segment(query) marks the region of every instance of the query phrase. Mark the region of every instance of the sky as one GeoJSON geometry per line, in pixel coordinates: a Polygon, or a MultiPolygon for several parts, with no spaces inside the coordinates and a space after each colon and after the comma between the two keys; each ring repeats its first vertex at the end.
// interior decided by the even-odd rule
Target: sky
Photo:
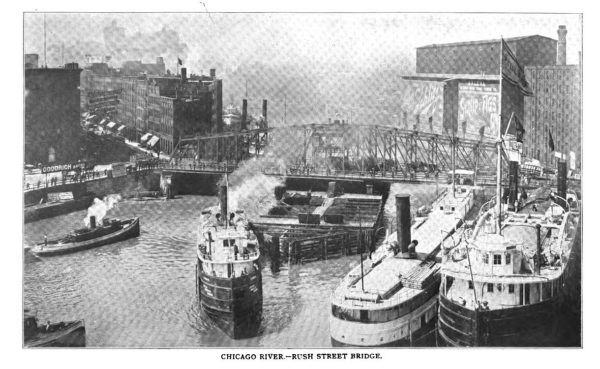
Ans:
{"type": "MultiPolygon", "coordinates": [[[[404,58],[414,58],[416,47],[428,44],[499,38],[538,34],[556,39],[557,26],[563,24],[567,26],[567,63],[576,63],[581,45],[581,17],[576,14],[537,14],[373,13],[162,13],[55,13],[46,15],[47,45],[56,47],[64,44],[66,50],[79,45],[90,54],[100,56],[105,49],[103,48],[105,32],[122,26],[128,46],[139,49],[154,39],[156,43],[172,41],[171,37],[161,38],[166,30],[174,30],[185,50],[166,50],[170,54],[180,54],[192,70],[208,70],[211,66],[202,63],[219,64],[223,69],[234,68],[242,63],[262,62],[277,63],[312,63],[316,65],[333,63],[358,68],[362,66],[373,67],[383,64],[404,65],[404,58]]],[[[24,52],[43,54],[43,14],[27,12],[24,16],[24,52]]],[[[172,60],[166,62],[174,65],[177,55],[164,55],[172,60]]],[[[149,62],[154,59],[142,54],[149,62]]],[[[130,57],[140,56],[132,51],[130,57]]],[[[55,57],[52,62],[62,61],[55,57]]]]}
{"type": "MultiPolygon", "coordinates": [[[[324,122],[334,114],[366,120],[380,113],[379,123],[387,124],[393,115],[382,103],[401,82],[401,75],[414,74],[416,47],[430,44],[514,37],[538,34],[556,39],[559,24],[567,27],[567,63],[577,63],[582,43],[582,20],[579,14],[399,13],[204,13],[46,13],[47,64],[51,67],[72,61],[84,63],[88,54],[97,60],[106,54],[111,56],[111,64],[118,67],[124,60],[141,60],[154,63],[156,56],[163,56],[168,69],[175,70],[178,57],[182,60],[189,73],[208,74],[210,68],[216,68],[218,77],[223,79],[224,105],[241,105],[241,98],[248,98],[250,114],[260,111],[261,99],[269,99],[272,116],[283,122],[289,117],[296,123],[324,122]]],[[[44,35],[44,15],[40,13],[24,13],[24,53],[38,53],[43,65],[44,35]]]]}

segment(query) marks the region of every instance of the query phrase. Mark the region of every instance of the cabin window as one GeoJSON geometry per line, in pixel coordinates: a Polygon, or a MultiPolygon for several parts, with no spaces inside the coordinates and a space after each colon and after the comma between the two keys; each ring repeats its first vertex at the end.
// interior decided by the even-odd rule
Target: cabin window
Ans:
{"type": "Polygon", "coordinates": [[[505,256],[505,260],[507,265],[511,263],[511,254],[509,253],[508,252],[505,256]]]}
{"type": "Polygon", "coordinates": [[[473,289],[473,282],[469,280],[468,283],[468,287],[469,289],[473,289]]]}
{"type": "Polygon", "coordinates": [[[501,255],[498,254],[494,254],[493,257],[493,264],[496,265],[501,265],[501,255]]]}
{"type": "Polygon", "coordinates": [[[444,210],[443,206],[440,206],[440,210],[443,211],[444,210]]]}
{"type": "Polygon", "coordinates": [[[502,286],[499,282],[496,286],[498,292],[501,292],[502,290],[502,286]]]}
{"type": "Polygon", "coordinates": [[[360,310],[360,321],[363,322],[368,322],[368,310],[360,310]]]}
{"type": "Polygon", "coordinates": [[[455,207],[451,207],[451,210],[454,211],[455,211],[455,207]]]}
{"type": "Polygon", "coordinates": [[[494,285],[492,283],[488,283],[487,286],[487,292],[492,293],[493,293],[494,289],[494,285]]]}
{"type": "Polygon", "coordinates": [[[513,284],[509,284],[508,287],[508,292],[510,293],[514,293],[514,286],[513,284]]]}

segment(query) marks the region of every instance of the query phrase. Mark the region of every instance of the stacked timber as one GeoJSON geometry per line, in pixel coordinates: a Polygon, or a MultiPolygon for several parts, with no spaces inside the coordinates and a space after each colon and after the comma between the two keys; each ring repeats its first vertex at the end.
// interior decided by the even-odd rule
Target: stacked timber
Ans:
{"type": "Polygon", "coordinates": [[[439,273],[440,265],[434,261],[431,260],[423,262],[409,270],[406,274],[400,276],[400,280],[403,286],[410,288],[419,289],[423,289],[436,281],[439,277],[439,273]]]}

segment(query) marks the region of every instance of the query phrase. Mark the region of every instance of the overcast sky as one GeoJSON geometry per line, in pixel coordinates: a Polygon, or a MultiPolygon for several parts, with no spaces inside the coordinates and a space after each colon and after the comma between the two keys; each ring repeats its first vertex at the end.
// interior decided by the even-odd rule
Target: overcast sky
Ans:
{"type": "MultiPolygon", "coordinates": [[[[567,63],[576,63],[581,46],[581,17],[574,14],[499,14],[373,13],[369,14],[303,13],[190,13],[168,14],[71,13],[67,14],[48,14],[46,18],[47,26],[48,64],[62,62],[62,43],[67,59],[74,49],[91,55],[115,54],[114,48],[107,49],[105,34],[118,34],[119,28],[125,36],[121,57],[142,58],[149,63],[155,59],[151,54],[162,52],[168,66],[174,65],[179,54],[192,71],[205,71],[214,66],[229,69],[244,63],[260,62],[273,64],[286,63],[320,66],[335,62],[352,68],[375,67],[385,64],[394,67],[414,64],[415,47],[427,44],[477,40],[538,34],[556,39],[558,25],[567,25],[567,63]]],[[[27,13],[24,17],[25,53],[39,53],[43,59],[43,14],[27,13]]],[[[119,55],[112,55],[116,62],[119,55]]]]}

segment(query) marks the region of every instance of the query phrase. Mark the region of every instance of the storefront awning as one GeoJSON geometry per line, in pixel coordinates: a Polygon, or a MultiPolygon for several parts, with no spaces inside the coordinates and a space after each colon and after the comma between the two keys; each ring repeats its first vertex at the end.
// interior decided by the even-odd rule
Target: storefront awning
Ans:
{"type": "Polygon", "coordinates": [[[150,137],[151,135],[152,137],[151,133],[147,133],[143,135],[140,140],[143,141],[145,141],[149,139],[150,137]]]}
{"type": "Polygon", "coordinates": [[[159,137],[155,136],[154,136],[149,140],[148,145],[149,147],[153,147],[159,140],[159,137]]]}
{"type": "Polygon", "coordinates": [[[107,125],[107,127],[112,129],[116,124],[116,123],[111,121],[111,123],[110,121],[107,125]]]}
{"type": "Polygon", "coordinates": [[[124,129],[125,127],[125,125],[121,125],[117,130],[118,131],[120,131],[124,129]]]}

